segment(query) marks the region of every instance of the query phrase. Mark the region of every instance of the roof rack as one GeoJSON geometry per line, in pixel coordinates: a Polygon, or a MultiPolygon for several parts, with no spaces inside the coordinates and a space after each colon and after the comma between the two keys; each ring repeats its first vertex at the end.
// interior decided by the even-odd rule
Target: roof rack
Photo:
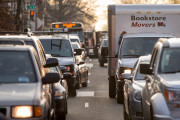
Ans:
{"type": "Polygon", "coordinates": [[[0,32],[0,35],[22,35],[20,34],[27,35],[29,37],[33,36],[35,35],[31,32],[0,32]]]}

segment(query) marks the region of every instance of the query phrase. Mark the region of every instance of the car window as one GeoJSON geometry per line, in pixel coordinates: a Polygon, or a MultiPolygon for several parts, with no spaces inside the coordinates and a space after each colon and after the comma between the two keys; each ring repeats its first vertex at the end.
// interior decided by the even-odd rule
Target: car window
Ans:
{"type": "Polygon", "coordinates": [[[162,51],[162,56],[160,62],[161,60],[160,65],[160,73],[173,72],[180,72],[180,63],[179,65],[180,57],[180,48],[164,48],[163,53],[162,51]]]}
{"type": "Polygon", "coordinates": [[[0,83],[30,83],[37,82],[36,76],[33,65],[32,60],[29,53],[28,52],[10,51],[0,51],[0,83]]]}
{"type": "Polygon", "coordinates": [[[72,57],[73,55],[73,54],[71,46],[70,41],[66,40],[58,39],[40,39],[41,42],[45,50],[46,54],[50,54],[54,57],[72,57]]]}
{"type": "Polygon", "coordinates": [[[157,37],[153,37],[155,38],[151,37],[151,38],[145,37],[142,37],[138,38],[124,38],[122,42],[123,42],[121,46],[121,50],[120,55],[122,57],[130,57],[136,55],[141,56],[151,54],[154,46],[158,39],[157,37]],[[137,42],[134,42],[135,41],[137,42]]]}
{"type": "Polygon", "coordinates": [[[73,49],[77,49],[81,47],[77,44],[72,44],[73,49]]]}
{"type": "Polygon", "coordinates": [[[145,80],[144,76],[145,78],[145,74],[140,73],[140,66],[139,65],[141,64],[139,64],[135,75],[135,80],[145,80]]]}
{"type": "Polygon", "coordinates": [[[102,47],[107,47],[108,45],[108,40],[103,40],[102,45],[102,47]]]}
{"type": "Polygon", "coordinates": [[[78,42],[79,44],[79,40],[77,39],[70,38],[71,42],[78,42]]]}

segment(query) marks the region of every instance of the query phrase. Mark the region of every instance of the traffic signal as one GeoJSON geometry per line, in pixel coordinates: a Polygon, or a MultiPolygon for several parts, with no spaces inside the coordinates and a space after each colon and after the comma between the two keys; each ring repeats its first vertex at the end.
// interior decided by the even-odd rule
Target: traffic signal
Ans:
{"type": "Polygon", "coordinates": [[[30,13],[30,20],[32,20],[33,22],[34,18],[34,11],[31,10],[30,13]]]}

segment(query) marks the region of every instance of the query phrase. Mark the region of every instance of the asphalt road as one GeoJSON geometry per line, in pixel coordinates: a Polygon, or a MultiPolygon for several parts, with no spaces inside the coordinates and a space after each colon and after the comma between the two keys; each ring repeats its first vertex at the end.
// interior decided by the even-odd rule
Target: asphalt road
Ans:
{"type": "Polygon", "coordinates": [[[89,69],[89,83],[87,88],[80,88],[77,93],[77,97],[72,97],[68,98],[68,110],[67,119],[65,120],[123,120],[123,110],[122,105],[117,104],[115,99],[110,99],[108,96],[108,72],[107,65],[106,63],[104,67],[100,67],[97,59],[88,59],[87,57],[86,61],[88,65],[89,69]]]}

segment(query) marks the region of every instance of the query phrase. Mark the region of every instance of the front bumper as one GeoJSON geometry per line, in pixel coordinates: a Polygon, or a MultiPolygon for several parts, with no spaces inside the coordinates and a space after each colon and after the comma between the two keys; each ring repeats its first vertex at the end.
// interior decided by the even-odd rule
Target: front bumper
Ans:
{"type": "Polygon", "coordinates": [[[142,112],[141,101],[135,100],[133,97],[133,95],[129,103],[130,105],[130,110],[131,108],[130,112],[131,110],[130,114],[132,115],[130,115],[133,120],[142,120],[143,119],[142,115],[143,117],[142,112]]]}

